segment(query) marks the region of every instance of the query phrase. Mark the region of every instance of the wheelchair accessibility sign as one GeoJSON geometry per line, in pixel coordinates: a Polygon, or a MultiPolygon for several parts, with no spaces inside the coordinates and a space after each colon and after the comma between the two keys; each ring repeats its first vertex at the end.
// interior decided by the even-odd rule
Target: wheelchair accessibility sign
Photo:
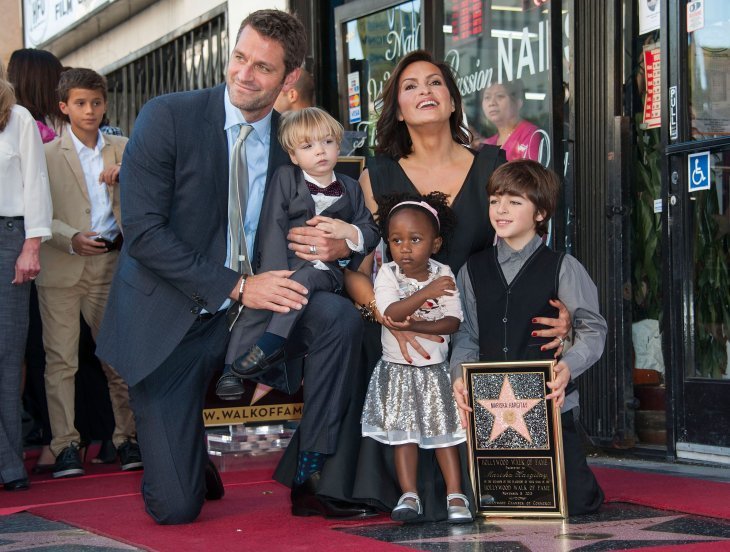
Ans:
{"type": "Polygon", "coordinates": [[[710,152],[702,152],[688,155],[688,190],[691,192],[710,189],[710,152]]]}

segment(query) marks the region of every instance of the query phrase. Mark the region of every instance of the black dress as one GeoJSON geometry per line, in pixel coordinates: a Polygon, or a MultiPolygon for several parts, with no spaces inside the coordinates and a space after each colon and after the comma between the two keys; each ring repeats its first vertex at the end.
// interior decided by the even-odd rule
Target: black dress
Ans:
{"type": "MultiPolygon", "coordinates": [[[[328,458],[322,470],[318,494],[332,499],[369,504],[383,511],[390,511],[395,505],[401,493],[394,467],[393,448],[361,435],[360,418],[372,370],[381,356],[380,324],[366,323],[361,356],[361,367],[351,382],[351,399],[342,422],[336,453],[328,458]]],[[[474,155],[473,164],[458,195],[454,198],[451,205],[457,219],[456,228],[449,244],[436,255],[435,259],[450,266],[455,275],[470,255],[493,242],[494,232],[489,221],[486,189],[487,181],[495,168],[506,161],[504,151],[494,146],[487,146],[474,155]]],[[[433,450],[419,449],[418,479],[420,496],[424,509],[424,521],[446,520],[446,488],[433,450]]],[[[374,197],[395,193],[419,193],[397,162],[384,155],[368,159],[367,165],[374,197]]],[[[299,444],[296,432],[274,474],[276,480],[290,487],[295,476],[299,444]]],[[[466,447],[462,444],[459,448],[462,465],[462,489],[473,505],[471,486],[468,475],[466,447]]]]}

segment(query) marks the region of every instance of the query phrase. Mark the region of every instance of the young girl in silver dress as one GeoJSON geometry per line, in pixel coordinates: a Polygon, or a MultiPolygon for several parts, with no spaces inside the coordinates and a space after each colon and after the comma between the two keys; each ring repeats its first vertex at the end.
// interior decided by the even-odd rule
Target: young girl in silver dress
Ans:
{"type": "Polygon", "coordinates": [[[393,261],[382,265],[375,280],[375,302],[384,322],[381,337],[383,354],[371,377],[361,421],[363,435],[394,447],[395,467],[402,494],[390,517],[396,521],[416,521],[423,515],[423,506],[418,495],[417,469],[418,447],[435,449],[437,460],[446,482],[448,520],[453,523],[471,522],[472,518],[467,497],[462,493],[459,456],[456,446],[465,441],[465,431],[461,428],[449,376],[448,349],[449,335],[457,330],[463,317],[454,275],[449,267],[430,258],[444,246],[444,236],[453,228],[454,218],[443,193],[436,192],[422,197],[390,196],[379,201],[378,222],[393,261]],[[428,355],[425,359],[415,354],[412,363],[406,362],[390,329],[416,332],[440,336],[440,341],[421,341],[428,355]]]}

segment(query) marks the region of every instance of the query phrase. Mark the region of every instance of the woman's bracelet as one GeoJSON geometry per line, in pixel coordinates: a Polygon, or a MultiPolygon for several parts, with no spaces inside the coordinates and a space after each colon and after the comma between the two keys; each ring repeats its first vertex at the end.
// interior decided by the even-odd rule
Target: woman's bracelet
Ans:
{"type": "Polygon", "coordinates": [[[378,322],[378,318],[377,316],[378,312],[375,299],[374,299],[366,305],[359,305],[358,309],[362,317],[365,321],[372,322],[378,322]]]}

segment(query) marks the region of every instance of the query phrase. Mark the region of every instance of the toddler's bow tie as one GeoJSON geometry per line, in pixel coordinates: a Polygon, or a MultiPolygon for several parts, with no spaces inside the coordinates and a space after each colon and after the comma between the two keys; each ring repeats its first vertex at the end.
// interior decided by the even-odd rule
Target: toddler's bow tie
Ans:
{"type": "Polygon", "coordinates": [[[343,194],[343,188],[340,182],[336,181],[332,182],[329,186],[323,188],[317,185],[307,181],[307,185],[312,195],[321,194],[327,196],[338,197],[343,194]]]}

